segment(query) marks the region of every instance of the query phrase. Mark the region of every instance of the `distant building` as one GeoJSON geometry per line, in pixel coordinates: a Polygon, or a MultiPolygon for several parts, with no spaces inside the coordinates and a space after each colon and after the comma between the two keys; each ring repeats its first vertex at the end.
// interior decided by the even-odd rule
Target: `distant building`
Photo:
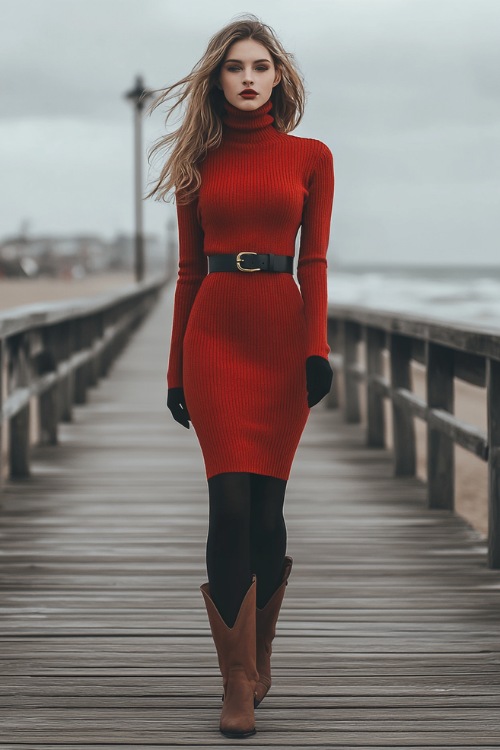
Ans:
{"type": "MultiPolygon", "coordinates": [[[[113,240],[107,241],[96,235],[55,236],[27,237],[23,235],[9,237],[0,242],[0,277],[37,277],[44,276],[70,278],[80,278],[90,274],[111,270],[132,270],[134,266],[134,236],[119,233],[113,240]]],[[[147,269],[156,270],[164,264],[164,253],[160,239],[154,235],[145,235],[144,242],[147,269]]]]}

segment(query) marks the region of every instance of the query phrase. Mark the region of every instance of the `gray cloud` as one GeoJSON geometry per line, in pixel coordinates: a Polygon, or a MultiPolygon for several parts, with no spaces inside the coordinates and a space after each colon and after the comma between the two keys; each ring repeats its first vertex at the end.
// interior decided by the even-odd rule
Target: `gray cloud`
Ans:
{"type": "MultiPolygon", "coordinates": [[[[306,3],[255,1],[250,10],[274,28],[289,51],[293,52],[305,79],[308,96],[306,115],[294,134],[324,140],[335,154],[336,182],[331,253],[345,260],[495,261],[497,256],[500,150],[500,4],[495,0],[323,0],[306,3]]],[[[97,231],[105,234],[132,229],[132,114],[123,96],[139,72],[151,88],[173,83],[193,68],[213,32],[245,10],[226,0],[181,3],[171,0],[2,0],[0,46],[3,105],[0,112],[1,206],[0,235],[16,231],[23,217],[32,219],[32,231],[97,231]]],[[[174,207],[150,201],[145,207],[147,228],[161,233],[174,207]]],[[[145,150],[163,131],[164,109],[144,121],[145,150]]]]}

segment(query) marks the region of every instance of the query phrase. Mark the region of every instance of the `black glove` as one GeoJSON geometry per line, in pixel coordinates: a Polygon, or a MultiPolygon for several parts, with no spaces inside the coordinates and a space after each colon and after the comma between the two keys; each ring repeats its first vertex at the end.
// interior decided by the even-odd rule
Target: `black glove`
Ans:
{"type": "Polygon", "coordinates": [[[328,360],[322,356],[316,355],[311,355],[306,360],[306,375],[308,398],[308,406],[311,407],[318,403],[330,390],[333,377],[333,371],[328,360]]]}
{"type": "Polygon", "coordinates": [[[168,389],[167,396],[167,405],[171,412],[174,419],[188,429],[190,428],[189,422],[190,418],[185,401],[184,390],[182,387],[177,387],[168,389]]]}

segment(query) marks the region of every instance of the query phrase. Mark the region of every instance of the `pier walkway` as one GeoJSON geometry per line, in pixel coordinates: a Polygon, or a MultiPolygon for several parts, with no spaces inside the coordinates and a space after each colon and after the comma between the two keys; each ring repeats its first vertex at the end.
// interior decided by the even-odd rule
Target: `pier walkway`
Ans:
{"type": "Polygon", "coordinates": [[[365,448],[362,428],[343,423],[340,412],[319,405],[312,409],[290,476],[285,503],[289,554],[295,559],[273,647],[273,688],[256,713],[257,735],[241,741],[220,736],[221,680],[199,584],[206,581],[205,550],[208,516],[207,486],[196,433],[174,422],[165,404],[165,375],[173,291],[171,286],[103,380],[90,391],[88,404],[74,407],[74,422],[59,426],[60,445],[34,448],[31,479],[6,482],[0,501],[0,748],[104,750],[108,748],[224,747],[341,748],[500,748],[500,571],[487,568],[485,539],[450,511],[426,509],[424,486],[417,479],[393,478],[391,458],[383,449],[365,448]]]}

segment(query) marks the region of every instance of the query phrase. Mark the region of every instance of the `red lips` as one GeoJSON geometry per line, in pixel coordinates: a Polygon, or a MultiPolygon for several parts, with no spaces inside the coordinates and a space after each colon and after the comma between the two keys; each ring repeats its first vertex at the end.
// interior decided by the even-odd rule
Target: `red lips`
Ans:
{"type": "Polygon", "coordinates": [[[241,95],[246,94],[252,94],[257,95],[257,92],[251,89],[246,89],[239,93],[241,93],[241,95]]]}

